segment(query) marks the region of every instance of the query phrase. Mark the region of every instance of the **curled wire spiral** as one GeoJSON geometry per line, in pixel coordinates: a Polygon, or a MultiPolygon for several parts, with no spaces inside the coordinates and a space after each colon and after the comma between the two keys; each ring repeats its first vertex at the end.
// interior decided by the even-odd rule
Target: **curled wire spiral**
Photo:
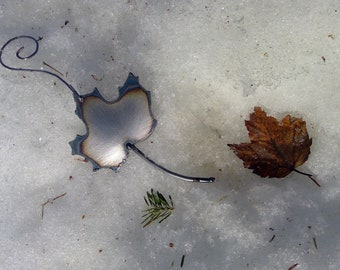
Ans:
{"type": "MultiPolygon", "coordinates": [[[[52,72],[45,70],[38,69],[22,68],[10,66],[4,63],[2,58],[4,49],[12,42],[16,40],[23,39],[28,39],[34,42],[35,47],[32,53],[26,56],[22,54],[23,50],[24,50],[24,46],[19,48],[16,53],[16,57],[21,60],[26,60],[31,58],[36,55],[39,49],[39,43],[38,43],[41,38],[37,39],[31,36],[21,35],[10,39],[4,44],[0,50],[0,64],[4,67],[10,70],[45,73],[50,75],[58,79],[67,86],[72,93],[75,100],[78,105],[83,99],[83,97],[79,95],[72,85],[71,85],[58,75],[52,72]]],[[[139,156],[148,162],[155,167],[161,170],[166,173],[175,177],[186,181],[207,183],[214,182],[215,178],[211,177],[207,178],[201,177],[194,177],[182,175],[167,169],[155,162],[149,158],[138,148],[133,144],[128,143],[126,146],[127,148],[132,150],[139,156]]],[[[84,121],[82,117],[80,118],[84,121]]]]}
{"type": "Polygon", "coordinates": [[[35,46],[34,51],[30,54],[26,56],[23,56],[22,53],[24,49],[24,46],[18,49],[16,53],[16,57],[21,60],[26,60],[36,55],[39,49],[39,43],[38,43],[40,39],[35,39],[34,37],[25,35],[20,35],[22,36],[17,36],[13,38],[12,38],[5,43],[0,50],[0,64],[4,67],[10,70],[23,71],[32,72],[36,72],[45,73],[55,77],[65,84],[73,94],[75,98],[80,98],[78,92],[74,89],[75,88],[58,75],[52,72],[45,70],[35,69],[23,68],[13,67],[8,65],[4,63],[2,58],[4,49],[13,41],[21,39],[28,39],[33,41],[35,46]]]}

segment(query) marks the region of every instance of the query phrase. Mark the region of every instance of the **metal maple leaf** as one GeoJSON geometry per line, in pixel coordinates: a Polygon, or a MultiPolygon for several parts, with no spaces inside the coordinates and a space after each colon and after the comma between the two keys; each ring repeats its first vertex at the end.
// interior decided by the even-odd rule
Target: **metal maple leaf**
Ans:
{"type": "Polygon", "coordinates": [[[91,93],[80,98],[76,99],[77,106],[76,113],[85,124],[88,132],[84,135],[78,135],[70,144],[73,150],[72,154],[83,156],[91,161],[95,170],[103,167],[107,167],[116,170],[126,160],[128,153],[127,146],[147,139],[152,133],[157,123],[152,114],[150,107],[151,102],[150,93],[142,88],[138,81],[137,77],[130,73],[124,85],[119,91],[120,95],[117,101],[111,102],[106,101],[100,94],[97,88],[91,93]]]}
{"type": "Polygon", "coordinates": [[[255,107],[253,112],[250,116],[250,120],[244,121],[249,133],[250,143],[232,144],[228,144],[238,157],[243,160],[245,168],[253,169],[253,173],[263,177],[273,177],[282,178],[294,171],[307,176],[316,184],[320,186],[318,182],[309,174],[298,171],[296,168],[301,165],[307,160],[310,153],[310,147],[312,144],[312,139],[309,138],[305,122],[300,118],[291,117],[290,115],[285,116],[280,122],[273,117],[269,116],[259,107],[255,107]]]}
{"type": "Polygon", "coordinates": [[[151,102],[150,93],[140,85],[137,77],[130,73],[123,87],[119,88],[119,97],[116,101],[110,102],[104,99],[96,88],[93,92],[87,95],[79,95],[73,86],[69,84],[57,74],[46,70],[38,69],[16,68],[5,64],[2,59],[4,49],[13,41],[20,39],[27,39],[34,42],[35,47],[34,52],[27,56],[22,56],[23,46],[16,52],[17,59],[26,60],[34,56],[38,52],[39,46],[38,42],[43,38],[36,39],[30,36],[18,36],[7,41],[0,50],[0,64],[6,68],[12,70],[45,73],[55,77],[64,83],[72,93],[76,104],[76,113],[86,126],[87,131],[85,135],[77,135],[76,139],[70,142],[72,149],[72,154],[82,156],[87,160],[91,161],[94,171],[103,168],[110,168],[116,171],[126,159],[128,155],[128,149],[132,150],[141,157],[156,167],[173,176],[187,181],[204,182],[213,182],[215,178],[192,177],[179,174],[169,170],[158,164],[149,158],[134,145],[148,138],[152,133],[156,125],[156,121],[153,116],[150,108],[151,102]]]}

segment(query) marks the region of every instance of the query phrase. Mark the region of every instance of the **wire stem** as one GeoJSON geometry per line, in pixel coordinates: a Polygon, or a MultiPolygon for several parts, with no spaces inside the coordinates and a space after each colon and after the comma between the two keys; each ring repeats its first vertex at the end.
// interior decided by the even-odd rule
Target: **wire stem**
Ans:
{"type": "Polygon", "coordinates": [[[4,67],[10,70],[23,71],[32,72],[36,72],[45,73],[50,75],[58,79],[68,87],[71,92],[72,92],[75,99],[80,97],[78,93],[74,88],[72,85],[71,85],[58,75],[52,72],[45,70],[35,69],[23,68],[13,67],[8,65],[4,63],[2,58],[4,49],[12,42],[16,40],[23,39],[28,39],[33,41],[35,46],[34,50],[30,55],[24,56],[21,55],[23,50],[24,50],[24,46],[18,49],[16,53],[16,57],[21,60],[26,60],[36,55],[39,49],[39,45],[38,41],[41,39],[37,39],[33,38],[35,37],[22,35],[23,36],[17,36],[13,38],[12,38],[5,43],[0,50],[0,64],[4,67]]]}
{"type": "Polygon", "coordinates": [[[133,144],[129,144],[131,143],[127,144],[127,147],[134,151],[136,154],[142,158],[147,161],[152,165],[158,169],[172,176],[180,179],[185,181],[194,182],[206,183],[210,183],[215,181],[215,178],[213,177],[206,178],[200,177],[192,177],[179,174],[168,169],[158,164],[149,158],[140,150],[133,144]]]}

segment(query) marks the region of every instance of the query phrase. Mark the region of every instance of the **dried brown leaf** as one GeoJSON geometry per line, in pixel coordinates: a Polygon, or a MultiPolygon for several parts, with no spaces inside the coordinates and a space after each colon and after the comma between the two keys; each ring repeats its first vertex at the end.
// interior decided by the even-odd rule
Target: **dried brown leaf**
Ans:
{"type": "Polygon", "coordinates": [[[312,175],[297,171],[296,168],[301,165],[307,160],[310,153],[310,147],[312,144],[312,140],[309,136],[307,131],[306,124],[301,118],[297,118],[287,115],[280,121],[266,114],[260,107],[255,107],[254,112],[250,114],[250,119],[244,121],[249,133],[250,143],[232,144],[228,144],[238,157],[243,160],[245,168],[252,169],[254,173],[262,177],[272,177],[283,178],[293,171],[306,175],[311,179],[319,186],[320,186],[312,177],[312,175]]]}

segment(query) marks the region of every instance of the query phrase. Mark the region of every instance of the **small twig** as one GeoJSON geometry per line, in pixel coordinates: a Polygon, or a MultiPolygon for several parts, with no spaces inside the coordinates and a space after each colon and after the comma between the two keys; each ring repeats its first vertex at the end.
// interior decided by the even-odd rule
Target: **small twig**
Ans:
{"type": "Polygon", "coordinates": [[[295,268],[298,264],[299,263],[295,263],[295,264],[289,267],[288,270],[291,270],[295,268]]]}
{"type": "Polygon", "coordinates": [[[44,61],[43,60],[43,64],[50,68],[60,75],[63,76],[64,76],[62,73],[55,68],[48,64],[44,61]]]}
{"type": "Polygon", "coordinates": [[[44,209],[45,205],[47,205],[49,203],[53,204],[54,201],[66,195],[67,194],[66,192],[62,194],[53,198],[48,199],[46,202],[41,205],[42,207],[42,218],[43,220],[44,213],[44,209]]]}
{"type": "Polygon", "coordinates": [[[318,249],[316,242],[316,238],[314,237],[313,236],[313,240],[315,248],[318,249]]]}
{"type": "Polygon", "coordinates": [[[181,261],[180,267],[182,268],[184,264],[185,255],[183,255],[181,261]]]}
{"type": "Polygon", "coordinates": [[[305,173],[300,171],[296,169],[293,169],[294,171],[300,174],[307,176],[319,187],[321,187],[321,185],[314,179],[312,174],[305,173]]]}
{"type": "Polygon", "coordinates": [[[270,240],[269,239],[269,243],[273,241],[276,235],[274,234],[270,240]]]}
{"type": "Polygon", "coordinates": [[[86,162],[84,163],[88,162],[88,160],[84,158],[76,158],[74,159],[81,162],[86,162]]]}
{"type": "Polygon", "coordinates": [[[102,81],[103,77],[101,78],[99,78],[95,75],[97,74],[92,74],[91,76],[94,80],[98,81],[102,81]]]}
{"type": "Polygon", "coordinates": [[[227,199],[228,197],[228,195],[225,195],[221,197],[217,200],[213,202],[213,204],[217,204],[227,199]]]}

